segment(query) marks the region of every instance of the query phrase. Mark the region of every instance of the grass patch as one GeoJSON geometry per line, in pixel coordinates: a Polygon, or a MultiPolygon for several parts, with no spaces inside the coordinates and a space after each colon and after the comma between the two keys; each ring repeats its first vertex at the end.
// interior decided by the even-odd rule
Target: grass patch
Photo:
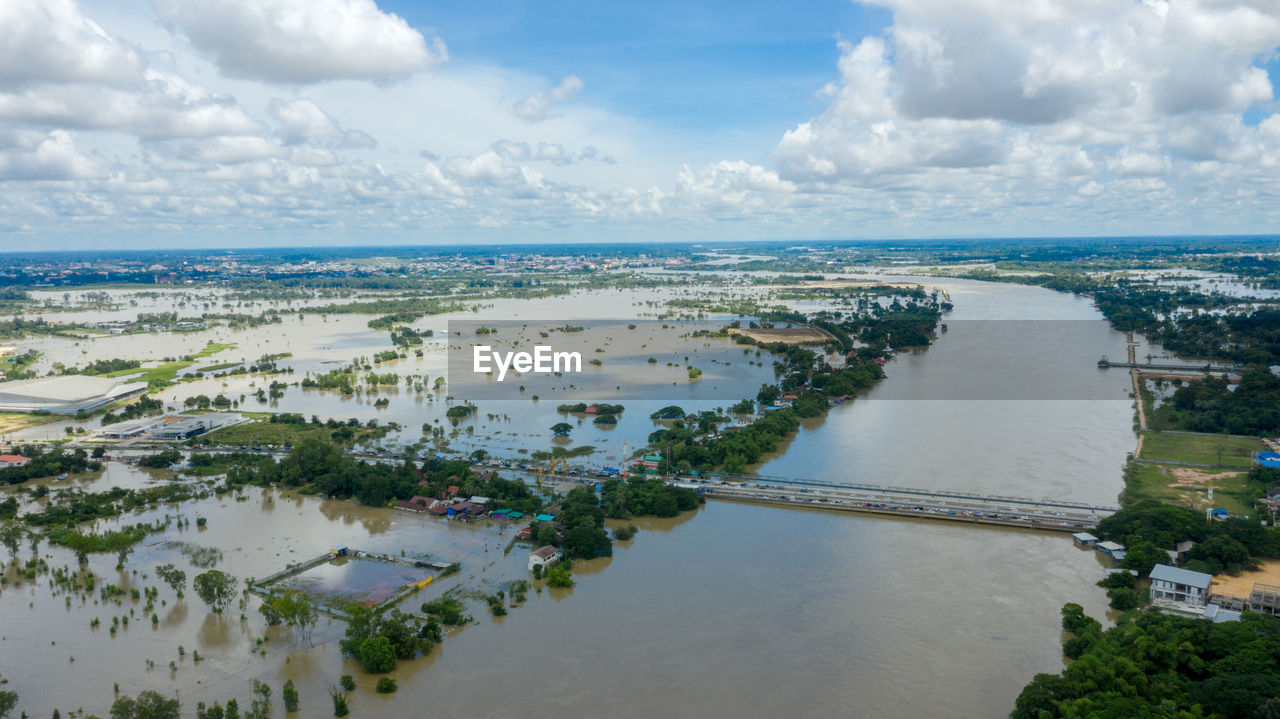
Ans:
{"type": "Polygon", "coordinates": [[[355,428],[344,425],[336,429],[325,424],[273,422],[263,420],[244,423],[216,430],[195,439],[193,443],[205,445],[258,446],[268,445],[285,446],[295,446],[304,439],[314,437],[328,440],[345,445],[384,437],[390,428],[383,426],[372,428],[361,425],[355,428]]]}
{"type": "Polygon", "coordinates": [[[181,360],[172,362],[163,363],[155,367],[139,369],[121,370],[102,375],[106,377],[122,377],[129,376],[134,381],[140,381],[149,383],[158,382],[171,382],[175,380],[179,372],[193,365],[194,361],[181,360]]]}
{"type": "Polygon", "coordinates": [[[157,366],[148,368],[119,370],[100,375],[106,377],[124,377],[138,375],[130,378],[136,381],[143,381],[150,384],[157,383],[170,383],[176,380],[178,373],[194,365],[197,360],[235,347],[235,344],[210,342],[201,350],[180,360],[163,363],[157,366]]]}
{"type": "Polygon", "coordinates": [[[203,349],[194,354],[189,356],[190,359],[198,359],[210,356],[228,349],[234,348],[236,345],[233,343],[223,343],[209,342],[203,349]]]}
{"type": "Polygon", "coordinates": [[[55,415],[37,415],[18,413],[0,412],[0,433],[7,433],[56,421],[63,418],[55,415]]]}
{"type": "Polygon", "coordinates": [[[1144,434],[1140,458],[1158,461],[1204,464],[1247,469],[1251,466],[1252,454],[1266,449],[1261,441],[1254,438],[1229,437],[1220,435],[1148,432],[1144,434]]]}
{"type": "Polygon", "coordinates": [[[1246,472],[1226,472],[1134,463],[1126,474],[1125,504],[1129,505],[1147,499],[1153,499],[1164,503],[1192,508],[1201,511],[1207,508],[1222,508],[1234,515],[1255,515],[1254,498],[1259,492],[1249,486],[1246,472]],[[1208,498],[1207,488],[1213,486],[1214,491],[1212,503],[1208,498]]]}
{"type": "Polygon", "coordinates": [[[227,363],[223,363],[205,366],[198,369],[201,372],[214,372],[231,369],[244,366],[245,362],[229,362],[227,363]]]}

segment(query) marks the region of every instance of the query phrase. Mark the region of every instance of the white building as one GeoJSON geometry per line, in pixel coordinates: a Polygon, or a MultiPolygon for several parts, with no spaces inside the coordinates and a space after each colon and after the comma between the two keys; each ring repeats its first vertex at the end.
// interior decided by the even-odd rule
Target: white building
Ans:
{"type": "Polygon", "coordinates": [[[30,458],[21,455],[7,454],[2,454],[0,457],[0,469],[24,466],[30,462],[30,458]]]}
{"type": "Polygon", "coordinates": [[[559,548],[550,545],[546,545],[536,550],[529,555],[528,566],[529,571],[533,571],[536,566],[540,566],[545,568],[555,564],[562,558],[563,554],[559,548]]]}
{"type": "Polygon", "coordinates": [[[1150,574],[1150,597],[1153,602],[1160,601],[1178,603],[1193,606],[1206,606],[1212,575],[1164,565],[1156,565],[1150,574]]]}
{"type": "Polygon", "coordinates": [[[105,425],[94,431],[94,436],[102,439],[121,440],[132,439],[144,436],[149,431],[163,422],[162,418],[148,418],[139,420],[131,420],[105,425]]]}

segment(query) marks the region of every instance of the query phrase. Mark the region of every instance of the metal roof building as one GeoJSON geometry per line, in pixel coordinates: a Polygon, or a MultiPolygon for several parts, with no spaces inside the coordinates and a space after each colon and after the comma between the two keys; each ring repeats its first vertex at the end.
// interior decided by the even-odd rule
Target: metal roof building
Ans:
{"type": "Polygon", "coordinates": [[[124,383],[112,378],[81,375],[64,375],[22,380],[0,382],[0,411],[29,412],[40,410],[62,414],[72,414],[97,408],[145,392],[148,384],[142,382],[124,383]]]}
{"type": "Polygon", "coordinates": [[[1149,576],[1154,581],[1164,581],[1207,590],[1212,580],[1212,575],[1167,565],[1159,564],[1154,567],[1149,576]]]}

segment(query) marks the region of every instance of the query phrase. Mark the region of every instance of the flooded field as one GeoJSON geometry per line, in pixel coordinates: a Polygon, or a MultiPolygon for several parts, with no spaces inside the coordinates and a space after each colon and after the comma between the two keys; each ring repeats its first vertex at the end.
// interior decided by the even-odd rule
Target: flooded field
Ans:
{"type": "Polygon", "coordinates": [[[343,557],[319,564],[273,585],[273,589],[296,590],[301,591],[330,604],[341,605],[352,602],[372,606],[383,602],[407,585],[415,584],[435,575],[429,571],[386,562],[343,557]]]}

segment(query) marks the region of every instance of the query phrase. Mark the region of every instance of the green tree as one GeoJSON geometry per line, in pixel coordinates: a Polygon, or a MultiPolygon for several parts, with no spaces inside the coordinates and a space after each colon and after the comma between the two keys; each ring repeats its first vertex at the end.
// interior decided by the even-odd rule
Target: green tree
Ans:
{"type": "Polygon", "coordinates": [[[9,551],[12,558],[16,558],[18,552],[21,544],[26,534],[26,531],[22,524],[15,520],[7,520],[0,523],[0,541],[9,551]]]}
{"type": "Polygon", "coordinates": [[[371,673],[386,673],[395,669],[397,661],[395,652],[389,639],[380,635],[363,640],[356,655],[365,671],[371,673]]]}
{"type": "Polygon", "coordinates": [[[294,685],[292,679],[288,679],[284,685],[282,691],[282,699],[286,713],[296,713],[299,709],[299,694],[294,685]]]}
{"type": "Polygon", "coordinates": [[[565,422],[560,422],[551,426],[551,430],[555,436],[560,437],[568,436],[573,429],[573,426],[565,422]]]}
{"type": "Polygon", "coordinates": [[[1147,541],[1141,541],[1128,547],[1126,556],[1120,563],[1121,567],[1134,570],[1145,577],[1157,564],[1168,564],[1170,560],[1167,553],[1153,542],[1147,541]]]}
{"type": "Polygon", "coordinates": [[[5,719],[12,711],[16,707],[18,700],[18,696],[16,692],[8,691],[0,691],[0,719],[5,719]]]}
{"type": "Polygon", "coordinates": [[[548,586],[558,588],[565,588],[574,586],[575,583],[567,567],[562,564],[557,564],[550,567],[546,572],[548,586]]]}
{"type": "Polygon", "coordinates": [[[111,719],[180,719],[180,703],[176,698],[168,699],[154,691],[147,690],[140,693],[137,698],[121,697],[113,703],[110,712],[111,719]]]}
{"type": "Polygon", "coordinates": [[[185,571],[178,569],[172,564],[165,564],[157,567],[155,571],[158,577],[168,585],[176,593],[181,595],[186,585],[186,575],[185,571]]]}
{"type": "MultiPolygon", "coordinates": [[[[333,709],[335,717],[346,717],[349,713],[346,691],[350,691],[350,689],[343,690],[336,686],[332,685],[328,685],[327,689],[332,701],[333,709]]],[[[351,675],[343,675],[343,688],[346,688],[346,680],[351,675]]],[[[354,681],[351,681],[351,687],[354,688],[354,681]]]]}
{"type": "Polygon", "coordinates": [[[260,610],[270,625],[285,624],[293,629],[300,643],[310,646],[312,632],[319,619],[319,610],[314,600],[303,592],[295,591],[287,591],[280,595],[264,598],[260,610]]]}
{"type": "Polygon", "coordinates": [[[219,570],[211,570],[195,576],[193,586],[198,596],[216,612],[222,612],[236,596],[236,578],[219,570]]]}
{"type": "Polygon", "coordinates": [[[1141,603],[1141,597],[1137,591],[1131,588],[1119,587],[1108,589],[1107,594],[1111,608],[1120,611],[1127,611],[1138,607],[1141,603]]]}
{"type": "Polygon", "coordinates": [[[558,540],[558,535],[555,529],[550,523],[544,522],[539,525],[536,537],[536,542],[538,546],[553,545],[557,544],[558,540]]]}

